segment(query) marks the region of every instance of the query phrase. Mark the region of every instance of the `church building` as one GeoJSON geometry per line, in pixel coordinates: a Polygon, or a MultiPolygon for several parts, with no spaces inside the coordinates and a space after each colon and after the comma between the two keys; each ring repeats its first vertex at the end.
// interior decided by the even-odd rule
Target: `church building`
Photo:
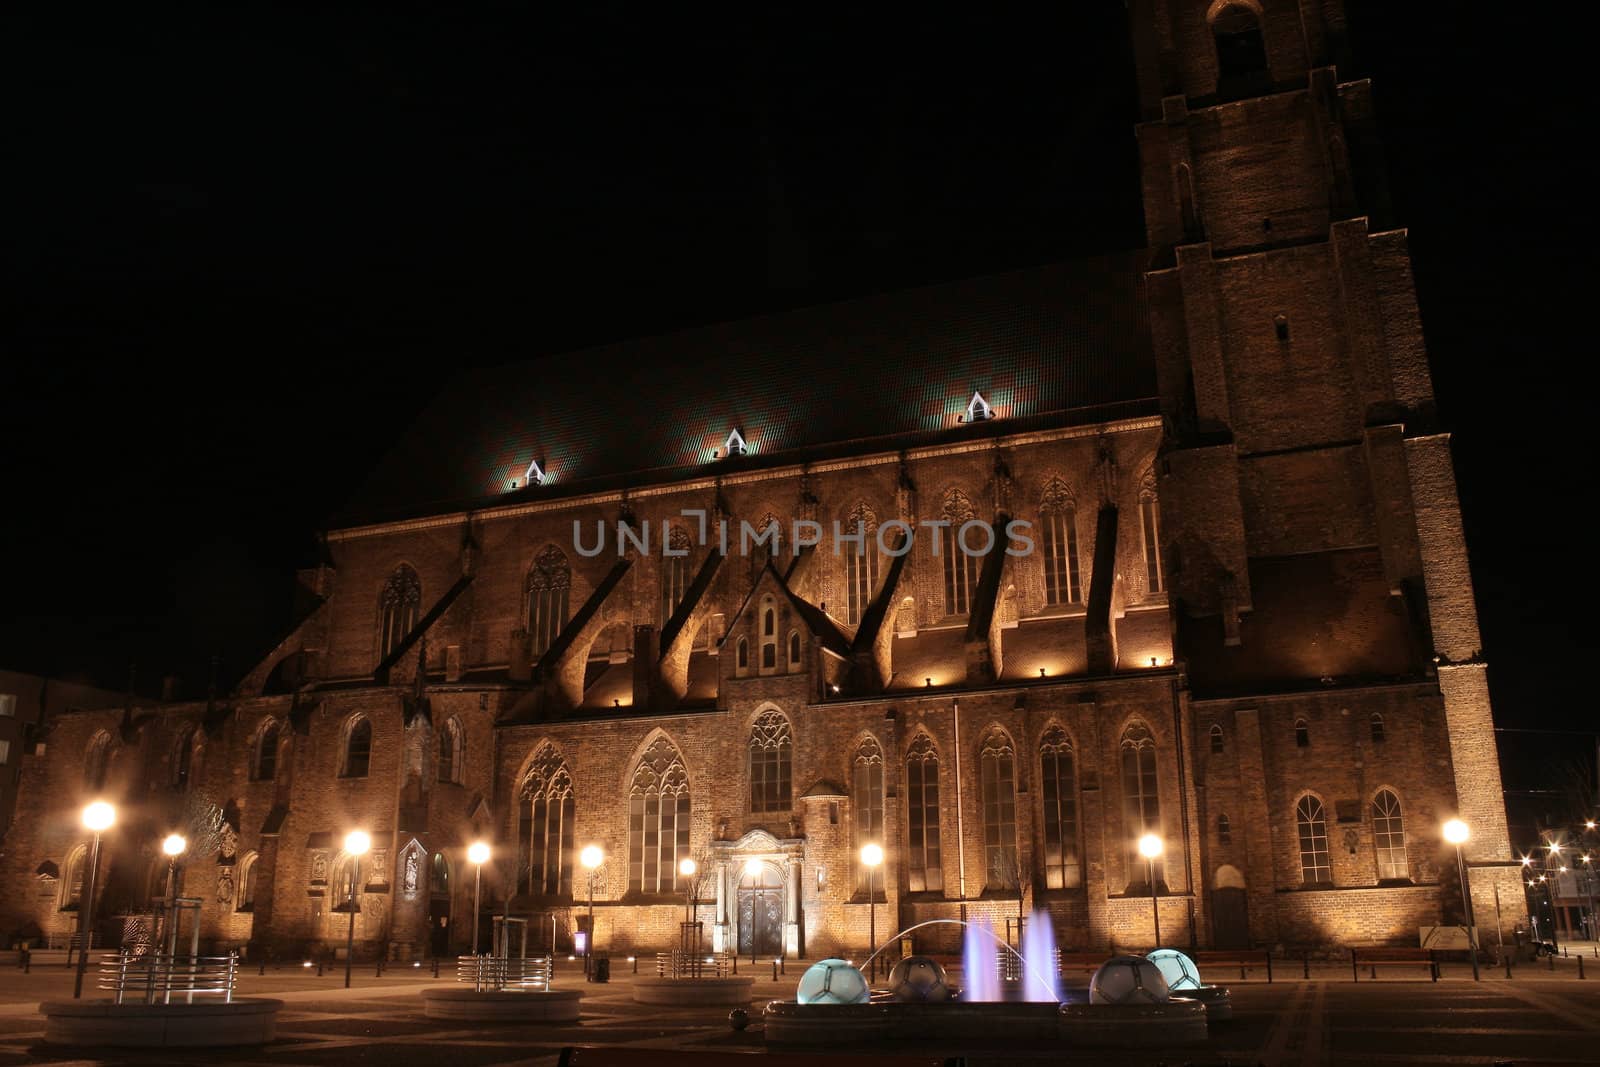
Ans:
{"type": "MultiPolygon", "coordinates": [[[[101,854],[103,937],[168,891],[160,838],[175,826],[191,835],[181,892],[199,899],[204,941],[278,956],[342,947],[351,921],[360,958],[416,959],[468,951],[474,931],[473,841],[488,842],[480,914],[526,917],[533,942],[567,952],[591,920],[598,949],[622,955],[675,948],[688,915],[714,948],[765,955],[861,957],[870,940],[933,918],[985,919],[1000,932],[1037,908],[1067,949],[1148,948],[1157,936],[1175,946],[1301,948],[1415,942],[1420,927],[1464,921],[1454,855],[1440,825],[1462,818],[1480,931],[1502,921],[1491,901],[1523,899],[1509,845],[1486,678],[1447,435],[1438,425],[1404,232],[1390,219],[1370,82],[1340,80],[1347,33],[1337,0],[1133,0],[1145,249],[813,308],[459,376],[396,445],[298,580],[300,613],[279,644],[229,693],[57,714],[23,746],[17,815],[0,860],[0,930],[63,937],[76,925],[88,840],[77,814],[90,798],[111,799],[122,813],[101,854]],[[357,828],[372,838],[365,857],[342,851],[357,828]],[[689,388],[681,368],[716,366],[689,388]]],[[[949,950],[958,928],[939,924],[913,934],[919,949],[949,950]]]]}

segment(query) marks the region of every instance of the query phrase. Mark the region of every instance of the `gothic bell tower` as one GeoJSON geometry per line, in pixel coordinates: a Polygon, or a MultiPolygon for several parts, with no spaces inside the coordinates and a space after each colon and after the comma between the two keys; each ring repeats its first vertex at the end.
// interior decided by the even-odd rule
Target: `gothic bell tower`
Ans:
{"type": "MultiPolygon", "coordinates": [[[[1485,865],[1511,859],[1486,678],[1447,436],[1438,427],[1404,230],[1391,221],[1370,81],[1339,78],[1347,42],[1340,0],[1130,0],[1142,120],[1137,129],[1150,265],[1146,278],[1161,404],[1167,431],[1159,466],[1176,641],[1195,699],[1339,691],[1353,702],[1399,684],[1445,714],[1450,750],[1428,773],[1451,778],[1460,815],[1473,826],[1474,856],[1485,865]]],[[[1499,870],[1475,870],[1486,895],[1499,870]]]]}

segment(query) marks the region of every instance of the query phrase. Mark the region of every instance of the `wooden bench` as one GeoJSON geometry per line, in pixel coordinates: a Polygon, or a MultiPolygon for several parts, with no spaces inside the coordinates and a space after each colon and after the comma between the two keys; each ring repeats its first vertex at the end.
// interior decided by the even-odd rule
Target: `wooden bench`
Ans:
{"type": "Polygon", "coordinates": [[[1359,970],[1367,967],[1371,979],[1376,980],[1378,967],[1409,967],[1422,966],[1426,967],[1431,980],[1437,982],[1439,978],[1439,967],[1431,952],[1421,948],[1402,947],[1398,948],[1355,948],[1351,949],[1353,981],[1359,981],[1359,970]]]}
{"type": "Polygon", "coordinates": [[[1090,976],[1112,956],[1109,952],[1069,952],[1063,951],[1060,955],[1060,973],[1062,977],[1078,974],[1090,976]]]}
{"type": "Polygon", "coordinates": [[[1245,980],[1249,969],[1264,968],[1266,975],[1266,981],[1270,984],[1273,980],[1272,960],[1269,951],[1264,950],[1226,950],[1198,951],[1191,953],[1191,957],[1200,969],[1204,979],[1206,967],[1237,967],[1239,971],[1239,980],[1245,980]]]}
{"type": "MultiPolygon", "coordinates": [[[[560,1053],[557,1067],[748,1067],[753,1062],[749,1052],[687,1051],[632,1047],[566,1046],[560,1053]]],[[[856,1055],[840,1054],[831,1050],[820,1050],[816,1052],[766,1053],[758,1058],[765,1067],[812,1067],[823,1062],[832,1067],[965,1067],[965,1059],[961,1057],[888,1055],[856,1055]]]]}

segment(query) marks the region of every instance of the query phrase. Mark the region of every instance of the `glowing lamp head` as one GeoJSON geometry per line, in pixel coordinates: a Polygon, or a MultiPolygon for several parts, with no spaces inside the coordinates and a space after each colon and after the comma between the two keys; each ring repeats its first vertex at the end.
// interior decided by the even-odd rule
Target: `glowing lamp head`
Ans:
{"type": "Polygon", "coordinates": [[[1458,819],[1451,819],[1443,825],[1443,835],[1448,842],[1455,845],[1461,845],[1468,840],[1470,835],[1468,825],[1458,819]]]}
{"type": "Polygon", "coordinates": [[[870,843],[863,846],[860,852],[861,863],[870,868],[876,868],[883,862],[884,856],[883,848],[875,843],[870,843]]]}
{"type": "Polygon", "coordinates": [[[371,846],[371,839],[369,834],[363,831],[358,830],[348,833],[344,840],[344,848],[347,853],[356,856],[361,856],[368,852],[371,846]]]}
{"type": "Polygon", "coordinates": [[[115,808],[109,802],[97,801],[86,806],[82,814],[82,824],[89,830],[97,833],[107,830],[115,824],[116,816],[115,808]]]}
{"type": "Polygon", "coordinates": [[[1147,833],[1138,840],[1138,850],[1141,856],[1152,860],[1161,855],[1164,850],[1164,844],[1161,838],[1153,833],[1147,833]]]}
{"type": "Polygon", "coordinates": [[[1562,846],[1559,842],[1552,842],[1547,846],[1549,851],[1553,854],[1559,854],[1562,846]]]}
{"type": "Polygon", "coordinates": [[[685,857],[680,863],[678,868],[680,875],[686,878],[692,877],[697,873],[698,865],[694,859],[685,857]]]}
{"type": "Polygon", "coordinates": [[[1596,820],[1587,820],[1585,824],[1586,829],[1591,830],[1596,829],[1596,820]]]}
{"type": "Polygon", "coordinates": [[[490,858],[490,849],[488,844],[478,840],[469,846],[467,855],[470,862],[480,866],[490,858]]]}
{"type": "Polygon", "coordinates": [[[746,861],[744,868],[745,875],[753,879],[760,878],[764,870],[764,865],[761,860],[752,857],[746,861]]]}
{"type": "Polygon", "coordinates": [[[587,869],[592,871],[602,864],[604,857],[603,849],[596,845],[589,845],[582,849],[579,856],[581,864],[587,869]]]}
{"type": "Polygon", "coordinates": [[[162,842],[162,852],[173,859],[187,850],[187,841],[182,835],[174,833],[164,838],[162,842]]]}
{"type": "Polygon", "coordinates": [[[1531,856],[1524,856],[1521,861],[1523,866],[1531,866],[1532,862],[1531,856]]]}

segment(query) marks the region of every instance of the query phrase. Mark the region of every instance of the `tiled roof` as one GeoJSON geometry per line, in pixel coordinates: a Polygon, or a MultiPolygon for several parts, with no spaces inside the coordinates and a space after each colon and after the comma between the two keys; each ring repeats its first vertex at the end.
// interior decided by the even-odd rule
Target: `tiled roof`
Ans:
{"type": "Polygon", "coordinates": [[[395,446],[336,522],[345,525],[708,473],[731,430],[739,429],[751,452],[728,466],[791,461],[874,437],[883,448],[965,433],[1007,432],[1033,424],[1071,421],[1071,412],[1127,405],[1155,396],[1155,382],[1143,301],[1144,252],[1131,252],[854,300],[464,373],[451,382],[395,446]],[[974,391],[981,391],[1000,417],[979,427],[957,423],[974,391]],[[548,474],[546,484],[529,490],[523,480],[533,460],[548,474]]]}

